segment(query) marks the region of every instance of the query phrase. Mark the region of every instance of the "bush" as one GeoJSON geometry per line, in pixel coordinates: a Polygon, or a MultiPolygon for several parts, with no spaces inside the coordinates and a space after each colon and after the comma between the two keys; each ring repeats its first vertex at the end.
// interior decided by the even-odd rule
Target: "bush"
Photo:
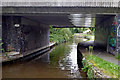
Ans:
{"type": "Polygon", "coordinates": [[[62,42],[67,41],[72,37],[72,33],[70,29],[68,28],[54,28],[50,27],[50,33],[49,38],[50,42],[54,42],[58,43],[62,42]]]}
{"type": "Polygon", "coordinates": [[[84,67],[81,69],[88,74],[87,75],[90,80],[94,80],[93,71],[93,69],[91,68],[93,68],[91,64],[88,64],[86,60],[84,59],[82,62],[82,63],[84,67]]]}

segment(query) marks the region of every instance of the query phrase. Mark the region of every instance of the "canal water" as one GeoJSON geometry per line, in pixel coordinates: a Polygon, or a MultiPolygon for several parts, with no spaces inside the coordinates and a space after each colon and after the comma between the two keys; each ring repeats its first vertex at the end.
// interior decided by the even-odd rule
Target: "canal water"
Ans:
{"type": "Polygon", "coordinates": [[[3,72],[2,74],[3,78],[84,78],[86,77],[85,73],[81,71],[82,70],[78,67],[77,60],[77,42],[73,41],[68,41],[70,42],[63,43],[58,45],[54,47],[51,51],[47,52],[41,56],[36,57],[36,58],[26,62],[22,62],[11,64],[4,65],[2,68],[3,72]]]}

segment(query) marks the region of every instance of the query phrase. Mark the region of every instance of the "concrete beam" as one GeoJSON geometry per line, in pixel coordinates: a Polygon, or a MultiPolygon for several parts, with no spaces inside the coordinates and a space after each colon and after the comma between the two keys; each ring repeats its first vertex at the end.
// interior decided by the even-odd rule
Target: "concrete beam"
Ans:
{"type": "Polygon", "coordinates": [[[82,14],[80,13],[86,14],[84,13],[89,14],[104,13],[110,13],[108,14],[113,13],[120,13],[120,8],[109,7],[103,8],[105,7],[3,7],[2,10],[2,14],[32,14],[47,13],[58,13],[73,14],[82,14]]]}

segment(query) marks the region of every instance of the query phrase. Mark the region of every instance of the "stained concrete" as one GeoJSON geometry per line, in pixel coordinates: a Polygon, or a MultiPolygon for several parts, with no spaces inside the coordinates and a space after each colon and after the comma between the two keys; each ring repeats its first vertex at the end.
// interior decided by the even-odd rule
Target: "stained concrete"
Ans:
{"type": "Polygon", "coordinates": [[[4,44],[3,45],[4,50],[7,51],[14,51],[12,50],[19,52],[20,50],[20,43],[19,45],[20,42],[19,41],[21,34],[20,28],[17,28],[13,25],[17,22],[21,23],[19,22],[21,22],[19,17],[19,20],[17,17],[7,16],[3,16],[2,19],[2,39],[4,44]]]}
{"type": "Polygon", "coordinates": [[[27,51],[31,51],[38,48],[45,46],[49,44],[49,25],[43,24],[44,23],[39,23],[35,21],[30,20],[23,17],[13,16],[3,16],[3,20],[2,33],[3,45],[3,49],[4,47],[5,51],[13,51],[20,52],[22,53],[27,51]],[[15,27],[15,24],[19,24],[19,26],[17,27],[15,27]]]}
{"type": "Polygon", "coordinates": [[[102,13],[100,14],[104,13],[107,14],[105,13],[109,14],[112,13],[113,14],[120,13],[120,8],[112,7],[104,7],[106,8],[102,7],[78,7],[80,6],[71,7],[67,6],[69,7],[62,7],[64,6],[58,7],[54,7],[48,6],[50,7],[43,6],[45,7],[38,7],[40,6],[36,7],[31,6],[25,7],[26,6],[20,7],[16,6],[12,7],[14,6],[6,7],[6,6],[2,8],[2,13],[7,14],[27,14],[25,13],[30,14],[38,13],[36,14],[41,13],[60,13],[75,14],[93,14],[102,13]]]}
{"type": "Polygon", "coordinates": [[[21,1],[17,0],[5,0],[1,1],[2,5],[1,4],[3,11],[2,13],[10,13],[8,14],[15,13],[13,14],[19,13],[17,14],[24,13],[66,13],[68,14],[77,13],[75,14],[80,13],[95,13],[93,14],[100,13],[120,13],[120,8],[119,4],[120,4],[119,0],[113,0],[109,1],[101,0],[100,1],[96,0],[49,0],[51,1],[47,0],[20,0],[21,1]]]}
{"type": "Polygon", "coordinates": [[[23,41],[22,46],[23,44],[22,48],[22,52],[33,50],[47,45],[49,44],[49,26],[47,25],[41,24],[37,26],[24,25],[22,28],[22,35],[23,41]]]}
{"type": "Polygon", "coordinates": [[[111,28],[112,26],[113,20],[115,16],[113,15],[109,16],[111,15],[97,15],[95,16],[100,18],[96,18],[95,32],[95,45],[93,45],[97,48],[101,48],[105,50],[107,50],[108,36],[110,26],[111,28]]]}

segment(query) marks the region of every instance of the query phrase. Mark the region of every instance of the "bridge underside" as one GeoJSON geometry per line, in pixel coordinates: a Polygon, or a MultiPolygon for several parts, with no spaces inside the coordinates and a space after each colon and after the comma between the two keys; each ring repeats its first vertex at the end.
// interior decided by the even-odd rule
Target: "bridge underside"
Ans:
{"type": "Polygon", "coordinates": [[[56,28],[63,28],[80,27],[94,27],[96,28],[95,35],[95,46],[101,46],[107,49],[108,40],[107,42],[109,31],[109,27],[112,26],[112,22],[117,13],[120,13],[120,8],[102,8],[96,7],[92,8],[86,7],[47,7],[3,7],[2,11],[3,21],[3,26],[2,30],[4,35],[3,36],[3,43],[4,43],[3,47],[4,47],[6,51],[10,51],[25,52],[31,50],[32,50],[45,46],[49,44],[49,26],[52,25],[56,28]],[[93,26],[94,22],[96,22],[95,26],[93,26]]]}
{"type": "MultiPolygon", "coordinates": [[[[86,20],[86,18],[90,19],[90,17],[92,22],[94,17],[95,18],[96,18],[96,14],[109,15],[116,15],[116,13],[120,13],[120,8],[118,7],[94,7],[76,6],[74,5],[78,5],[77,4],[70,2],[69,4],[65,3],[65,4],[70,6],[65,6],[64,4],[63,7],[61,3],[61,5],[57,5],[57,2],[54,6],[50,5],[52,6],[47,6],[47,3],[46,5],[46,6],[42,6],[42,3],[41,6],[23,6],[23,5],[16,7],[18,6],[3,6],[2,9],[2,14],[4,15],[15,16],[19,16],[27,18],[32,20],[35,21],[43,23],[50,25],[53,25],[55,27],[84,27],[82,26],[87,27],[95,27],[91,25],[86,25],[84,24],[90,22],[86,20]],[[73,6],[71,5],[74,4],[73,6]]],[[[49,2],[48,3],[52,3],[50,2],[49,2]]]]}

